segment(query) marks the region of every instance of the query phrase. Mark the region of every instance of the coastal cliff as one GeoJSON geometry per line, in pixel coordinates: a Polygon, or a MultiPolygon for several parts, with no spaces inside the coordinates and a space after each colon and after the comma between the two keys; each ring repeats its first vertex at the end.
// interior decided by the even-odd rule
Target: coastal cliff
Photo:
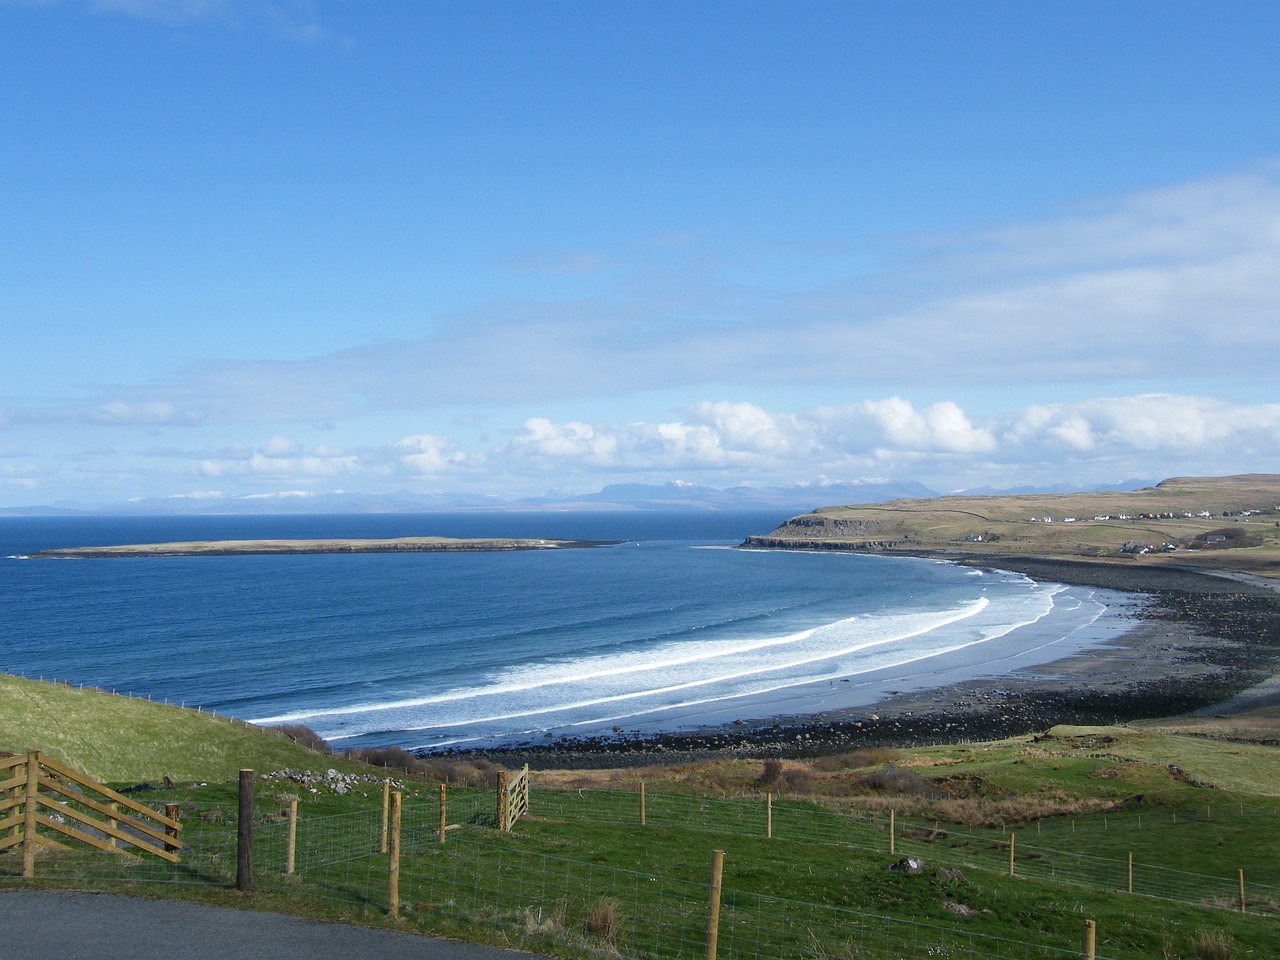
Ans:
{"type": "Polygon", "coordinates": [[[825,507],[787,521],[767,534],[747,537],[743,548],[858,551],[909,554],[1020,555],[1155,565],[1193,565],[1280,578],[1280,475],[1246,475],[1220,478],[1175,478],[1137,491],[1043,495],[961,496],[899,500],[876,504],[825,507]]]}

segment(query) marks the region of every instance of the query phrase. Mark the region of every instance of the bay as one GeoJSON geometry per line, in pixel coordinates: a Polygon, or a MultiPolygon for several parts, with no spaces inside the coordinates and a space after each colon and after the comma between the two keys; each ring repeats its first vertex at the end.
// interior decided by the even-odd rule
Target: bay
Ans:
{"type": "Polygon", "coordinates": [[[548,738],[650,733],[874,702],[888,692],[1025,669],[1111,637],[1126,626],[1127,598],[1104,591],[1035,582],[1019,575],[912,558],[730,549],[750,534],[768,532],[786,516],[761,513],[565,513],[497,512],[422,515],[0,518],[0,672],[74,682],[194,706],[263,724],[305,723],[338,747],[397,745],[412,749],[543,742],[548,738]],[[402,536],[532,537],[623,541],[600,548],[504,553],[450,553],[26,560],[19,557],[48,547],[209,539],[402,536]]]}

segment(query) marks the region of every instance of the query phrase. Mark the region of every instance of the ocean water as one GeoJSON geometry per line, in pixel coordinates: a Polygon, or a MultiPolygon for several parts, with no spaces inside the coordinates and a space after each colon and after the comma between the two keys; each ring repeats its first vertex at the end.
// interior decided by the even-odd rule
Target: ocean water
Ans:
{"type": "Polygon", "coordinates": [[[62,680],[194,706],[262,724],[303,723],[339,747],[397,745],[412,749],[543,742],[549,738],[651,733],[873,703],[888,693],[1022,671],[1106,639],[1128,626],[1129,602],[1121,595],[929,560],[830,553],[732,550],[748,534],[768,532],[786,516],[760,513],[509,513],[326,517],[0,518],[0,672],[62,680]],[[201,539],[412,536],[416,535],[537,537],[623,541],[600,548],[520,552],[29,560],[24,555],[49,547],[201,539]]]}

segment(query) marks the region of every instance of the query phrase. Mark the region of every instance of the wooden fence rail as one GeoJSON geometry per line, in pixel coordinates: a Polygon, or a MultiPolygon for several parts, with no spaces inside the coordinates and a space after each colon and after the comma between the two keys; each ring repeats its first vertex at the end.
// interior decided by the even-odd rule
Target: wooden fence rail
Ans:
{"type": "Polygon", "coordinates": [[[179,862],[181,825],[175,808],[161,814],[34,751],[23,756],[0,757],[0,851],[21,846],[24,878],[34,877],[36,851],[40,848],[72,849],[53,835],[100,850],[121,854],[145,853],[173,863],[179,862]]]}
{"type": "Polygon", "coordinates": [[[498,773],[497,800],[497,825],[499,830],[509,832],[519,818],[528,814],[529,808],[529,768],[527,764],[517,773],[509,776],[505,771],[498,773]]]}

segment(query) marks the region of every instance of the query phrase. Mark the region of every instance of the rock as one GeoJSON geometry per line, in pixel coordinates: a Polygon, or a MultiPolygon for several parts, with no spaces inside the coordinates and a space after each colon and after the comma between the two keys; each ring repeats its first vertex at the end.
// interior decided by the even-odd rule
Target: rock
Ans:
{"type": "Polygon", "coordinates": [[[967,883],[967,877],[958,869],[949,866],[945,866],[938,869],[937,873],[937,877],[940,881],[947,882],[967,883]]]}
{"type": "Polygon", "coordinates": [[[891,871],[904,873],[908,875],[918,875],[924,872],[927,866],[925,861],[916,857],[906,857],[890,865],[886,868],[891,871]]]}
{"type": "Polygon", "coordinates": [[[947,901],[943,903],[943,909],[959,917],[968,917],[973,913],[972,908],[962,903],[951,901],[947,901]]]}

